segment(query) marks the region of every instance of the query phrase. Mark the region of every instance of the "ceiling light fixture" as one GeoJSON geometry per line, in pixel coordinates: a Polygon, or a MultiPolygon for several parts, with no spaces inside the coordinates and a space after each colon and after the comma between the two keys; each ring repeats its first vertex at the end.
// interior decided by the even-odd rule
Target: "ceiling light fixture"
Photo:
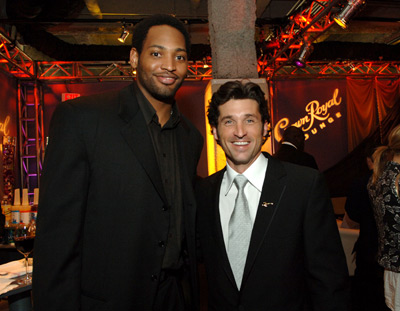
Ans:
{"type": "Polygon", "coordinates": [[[210,65],[209,65],[211,62],[211,57],[207,56],[208,57],[204,57],[203,60],[203,68],[210,68],[210,65]]]}
{"type": "Polygon", "coordinates": [[[298,56],[294,61],[295,66],[299,68],[302,68],[306,66],[306,62],[308,57],[309,57],[313,50],[313,47],[311,42],[307,41],[305,42],[304,42],[300,49],[298,56]]]}
{"type": "Polygon", "coordinates": [[[122,31],[120,37],[119,35],[118,41],[121,41],[119,42],[124,43],[128,36],[129,36],[130,32],[126,29],[125,24],[122,27],[122,31]]]}
{"type": "Polygon", "coordinates": [[[347,28],[348,21],[365,2],[365,0],[348,0],[347,4],[341,12],[334,17],[335,22],[344,29],[347,28]]]}

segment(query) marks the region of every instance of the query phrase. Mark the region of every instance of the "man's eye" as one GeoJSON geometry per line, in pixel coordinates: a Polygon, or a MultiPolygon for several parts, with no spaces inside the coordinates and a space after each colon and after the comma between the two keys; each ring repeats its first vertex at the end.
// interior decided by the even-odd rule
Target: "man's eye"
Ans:
{"type": "Polygon", "coordinates": [[[161,54],[158,52],[152,52],[151,55],[155,57],[159,57],[161,54]]]}
{"type": "Polygon", "coordinates": [[[226,120],[224,124],[226,125],[230,125],[234,123],[233,122],[232,120],[226,120]]]}
{"type": "Polygon", "coordinates": [[[183,61],[186,60],[186,57],[182,55],[178,55],[177,58],[177,60],[183,61]]]}
{"type": "Polygon", "coordinates": [[[252,119],[248,119],[247,118],[246,123],[250,124],[256,122],[252,119]]]}

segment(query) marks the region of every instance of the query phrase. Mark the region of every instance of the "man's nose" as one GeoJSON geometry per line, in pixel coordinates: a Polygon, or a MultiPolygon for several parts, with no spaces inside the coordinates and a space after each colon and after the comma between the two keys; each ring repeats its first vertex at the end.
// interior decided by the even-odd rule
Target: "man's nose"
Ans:
{"type": "Polygon", "coordinates": [[[164,69],[171,72],[176,70],[176,66],[175,57],[173,56],[167,56],[163,58],[162,67],[162,69],[164,69]]]}

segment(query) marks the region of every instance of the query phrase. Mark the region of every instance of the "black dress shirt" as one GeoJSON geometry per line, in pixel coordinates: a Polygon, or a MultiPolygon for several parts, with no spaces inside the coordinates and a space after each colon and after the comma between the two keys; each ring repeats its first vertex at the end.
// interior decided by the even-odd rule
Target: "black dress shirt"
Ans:
{"type": "Polygon", "coordinates": [[[166,246],[165,254],[162,265],[163,269],[179,269],[182,263],[181,252],[183,237],[183,209],[181,181],[178,159],[177,137],[176,133],[178,125],[180,121],[180,114],[175,103],[172,105],[170,118],[162,128],[155,110],[142,93],[139,90],[138,102],[144,116],[153,144],[160,171],[166,197],[169,205],[170,221],[168,240],[166,246]]]}

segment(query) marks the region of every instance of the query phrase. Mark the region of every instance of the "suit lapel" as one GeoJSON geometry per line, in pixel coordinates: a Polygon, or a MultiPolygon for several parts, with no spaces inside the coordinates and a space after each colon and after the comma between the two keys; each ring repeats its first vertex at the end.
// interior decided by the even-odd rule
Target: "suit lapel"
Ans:
{"type": "Polygon", "coordinates": [[[189,149],[192,143],[194,143],[190,141],[190,130],[183,119],[182,117],[179,126],[178,124],[177,133],[177,137],[178,159],[180,175],[184,205],[184,214],[185,220],[184,222],[187,232],[195,232],[195,220],[196,208],[186,208],[193,205],[195,200],[193,196],[191,196],[193,192],[192,185],[193,187],[193,180],[191,179],[193,176],[192,167],[194,166],[191,161],[195,161],[190,158],[191,153],[189,149]]]}
{"type": "Polygon", "coordinates": [[[222,230],[220,218],[219,205],[219,199],[222,180],[225,172],[225,167],[224,169],[215,174],[215,179],[213,180],[213,184],[209,189],[214,192],[210,195],[212,202],[211,200],[210,204],[213,208],[209,219],[212,219],[213,223],[213,228],[214,230],[213,235],[217,248],[217,252],[219,252],[219,256],[216,257],[221,261],[224,271],[231,282],[236,288],[236,284],[227,253],[222,230]]]}
{"type": "Polygon", "coordinates": [[[126,124],[121,131],[122,135],[132,151],[134,155],[140,163],[153,184],[158,193],[165,203],[167,202],[162,183],[160,173],[151,138],[146,125],[145,120],[141,112],[134,92],[133,85],[124,89],[120,93],[120,111],[119,115],[124,120],[126,124]]]}
{"type": "Polygon", "coordinates": [[[282,165],[280,162],[268,155],[268,166],[261,196],[253,229],[243,277],[242,284],[246,282],[246,280],[251,270],[258,253],[266,237],[277,210],[279,207],[281,199],[286,189],[285,176],[286,174],[282,165]]]}

